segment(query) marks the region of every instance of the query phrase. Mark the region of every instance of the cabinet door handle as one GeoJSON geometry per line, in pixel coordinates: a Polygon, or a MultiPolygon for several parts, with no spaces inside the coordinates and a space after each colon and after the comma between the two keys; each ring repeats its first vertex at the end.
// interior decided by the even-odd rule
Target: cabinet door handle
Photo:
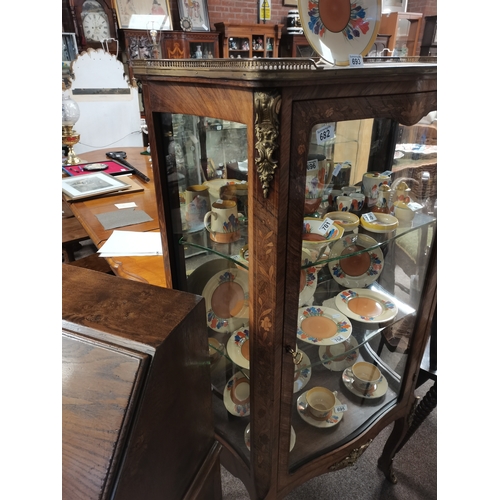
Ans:
{"type": "Polygon", "coordinates": [[[295,350],[290,346],[286,346],[286,351],[291,354],[293,358],[293,362],[297,365],[299,365],[301,362],[303,357],[303,353],[295,350]]]}

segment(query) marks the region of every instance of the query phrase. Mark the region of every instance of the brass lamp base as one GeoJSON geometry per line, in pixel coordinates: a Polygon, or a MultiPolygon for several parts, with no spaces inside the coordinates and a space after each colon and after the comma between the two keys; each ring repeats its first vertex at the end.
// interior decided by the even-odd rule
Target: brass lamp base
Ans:
{"type": "Polygon", "coordinates": [[[68,147],[68,152],[66,162],[65,160],[64,165],[75,165],[83,162],[76,155],[72,147],[79,142],[80,138],[80,134],[76,133],[71,126],[62,126],[62,144],[68,147]]]}

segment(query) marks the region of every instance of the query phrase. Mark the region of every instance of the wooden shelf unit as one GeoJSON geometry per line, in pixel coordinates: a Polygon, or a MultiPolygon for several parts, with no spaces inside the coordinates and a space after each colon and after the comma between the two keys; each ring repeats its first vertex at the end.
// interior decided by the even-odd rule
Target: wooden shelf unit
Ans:
{"type": "Polygon", "coordinates": [[[215,23],[215,27],[219,34],[220,53],[222,58],[276,58],[279,54],[279,47],[283,25],[277,24],[233,24],[221,22],[222,23],[215,23]]]}

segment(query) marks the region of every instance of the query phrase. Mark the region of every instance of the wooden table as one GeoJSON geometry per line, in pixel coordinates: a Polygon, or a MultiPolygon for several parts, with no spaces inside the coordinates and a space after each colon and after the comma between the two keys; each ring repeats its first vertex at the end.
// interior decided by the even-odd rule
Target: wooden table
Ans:
{"type": "MultiPolygon", "coordinates": [[[[155,191],[153,179],[153,170],[148,155],[141,155],[145,147],[132,147],[130,148],[119,148],[127,153],[127,161],[150,178],[151,182],[145,182],[136,175],[132,176],[133,180],[144,187],[144,191],[123,194],[70,203],[71,210],[81,223],[89,235],[96,247],[100,248],[112,234],[113,230],[106,230],[95,215],[116,210],[115,203],[135,203],[138,210],[142,210],[154,220],[148,222],[127,226],[119,229],[134,231],[159,231],[159,225],[155,191]]],[[[119,257],[107,258],[109,265],[117,275],[129,279],[163,287],[166,287],[166,283],[163,260],[163,256],[141,256],[139,257],[119,257]]],[[[108,148],[85,153],[79,155],[82,161],[96,162],[107,160],[106,152],[118,150],[115,148],[108,148]]]]}

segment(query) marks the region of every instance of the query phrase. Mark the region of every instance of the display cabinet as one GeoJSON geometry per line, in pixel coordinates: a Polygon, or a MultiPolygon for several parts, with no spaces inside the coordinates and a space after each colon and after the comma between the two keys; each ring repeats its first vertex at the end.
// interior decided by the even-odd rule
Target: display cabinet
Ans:
{"type": "Polygon", "coordinates": [[[384,36],[389,36],[388,42],[386,47],[391,53],[384,55],[403,56],[413,56],[417,55],[417,47],[420,33],[423,13],[401,12],[391,12],[381,14],[379,33],[379,37],[384,36]]]}
{"type": "Polygon", "coordinates": [[[252,499],[278,499],[309,478],[352,465],[384,427],[395,423],[378,466],[395,482],[392,460],[409,426],[415,402],[414,387],[436,304],[436,214],[412,194],[409,208],[392,182],[392,173],[373,157],[372,139],[381,119],[394,122],[388,130],[409,129],[437,107],[435,63],[365,63],[363,68],[324,68],[307,59],[297,59],[185,61],[138,61],[133,69],[143,85],[168,286],[201,295],[205,300],[216,436],[222,445],[221,464],[244,482],[252,499]],[[364,387],[361,363],[351,372],[353,364],[364,361],[378,376],[364,387]],[[339,185],[349,197],[339,197],[332,186],[339,185]],[[346,201],[353,211],[339,213],[346,201]],[[398,217],[385,213],[394,210],[398,217]]]}
{"type": "Polygon", "coordinates": [[[279,47],[283,25],[277,24],[235,24],[220,22],[222,23],[215,23],[215,27],[219,34],[220,53],[222,58],[276,58],[279,54],[279,47]]]}

